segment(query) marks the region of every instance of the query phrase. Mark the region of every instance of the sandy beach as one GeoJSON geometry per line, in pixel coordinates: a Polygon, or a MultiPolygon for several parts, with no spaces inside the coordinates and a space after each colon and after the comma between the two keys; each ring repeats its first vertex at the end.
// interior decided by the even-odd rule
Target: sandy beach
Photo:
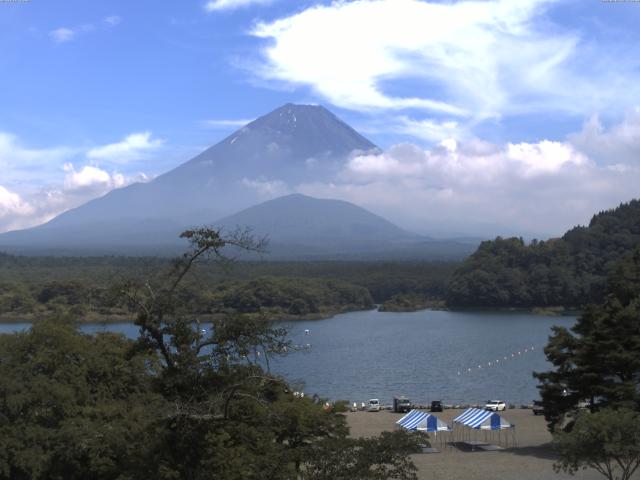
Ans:
{"type": "MultiPolygon", "coordinates": [[[[554,473],[553,466],[555,456],[550,444],[552,438],[546,428],[545,419],[541,416],[534,416],[531,410],[521,409],[512,409],[500,413],[510,422],[516,425],[517,446],[498,451],[487,451],[466,449],[454,447],[441,447],[433,440],[433,445],[439,447],[440,453],[422,454],[413,455],[413,459],[418,469],[418,478],[437,480],[442,479],[493,480],[517,479],[522,480],[545,479],[597,479],[604,478],[594,470],[579,471],[574,477],[564,473],[554,473]]],[[[380,412],[351,412],[347,414],[348,423],[351,428],[351,435],[355,437],[376,435],[383,431],[395,430],[395,422],[404,415],[381,410],[380,412]]],[[[439,418],[451,424],[453,419],[463,410],[453,410],[436,413],[439,418]]]]}

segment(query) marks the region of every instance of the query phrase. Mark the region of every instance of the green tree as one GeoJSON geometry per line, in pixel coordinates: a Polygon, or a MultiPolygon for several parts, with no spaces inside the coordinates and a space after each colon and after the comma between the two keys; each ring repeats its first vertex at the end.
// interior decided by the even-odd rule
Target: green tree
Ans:
{"type": "Polygon", "coordinates": [[[588,227],[576,227],[566,232],[562,237],[542,242],[534,241],[526,246],[521,238],[504,239],[499,237],[492,241],[483,242],[478,248],[455,272],[447,288],[446,299],[449,306],[468,307],[474,306],[493,307],[528,307],[561,306],[577,308],[587,303],[600,303],[604,300],[606,279],[612,274],[617,262],[640,244],[640,200],[633,200],[614,209],[594,215],[588,227]]]}
{"type": "Polygon", "coordinates": [[[392,479],[413,480],[417,478],[415,465],[410,461],[408,456],[420,451],[420,443],[425,441],[423,435],[417,434],[408,434],[402,431],[383,432],[380,437],[355,439],[348,438],[326,439],[313,447],[302,476],[306,480],[385,480],[392,479]]]}
{"type": "Polygon", "coordinates": [[[148,370],[154,366],[154,357],[140,354],[128,356],[133,342],[119,335],[104,333],[90,336],[79,333],[71,323],[58,318],[36,324],[27,332],[0,336],[0,479],[102,479],[135,478],[139,461],[139,446],[146,444],[153,434],[153,425],[165,407],[163,398],[151,391],[148,370]]]}
{"type": "Polygon", "coordinates": [[[584,411],[579,414],[571,431],[556,433],[555,438],[560,459],[553,467],[558,471],[563,470],[572,474],[584,468],[593,468],[610,480],[629,480],[640,465],[640,416],[638,412],[626,409],[616,410],[607,408],[595,413],[584,411]]]}
{"type": "MultiPolygon", "coordinates": [[[[304,475],[313,453],[322,450],[328,459],[336,454],[324,441],[347,441],[347,430],[343,414],[326,410],[322,401],[295,397],[286,382],[269,372],[269,357],[292,350],[284,330],[273,326],[262,319],[233,315],[216,318],[209,329],[204,329],[181,301],[181,282],[195,265],[203,260],[226,263],[225,249],[230,247],[254,250],[262,248],[246,232],[225,236],[215,230],[200,229],[186,232],[181,235],[190,241],[191,248],[173,267],[167,276],[155,282],[147,282],[125,292],[136,314],[136,324],[140,326],[138,349],[157,353],[163,361],[156,382],[157,388],[172,407],[166,418],[162,436],[152,450],[154,456],[150,464],[157,465],[156,478],[204,479],[215,478],[240,479],[288,479],[304,475]]],[[[371,447],[378,445],[380,456],[361,456],[360,465],[382,465],[391,478],[410,479],[411,463],[407,456],[406,442],[396,448],[383,438],[369,440],[371,447]]],[[[256,298],[266,294],[261,287],[256,290],[256,298]]],[[[276,292],[271,286],[263,284],[269,291],[276,292]]]]}
{"type": "Polygon", "coordinates": [[[556,327],[545,350],[548,360],[555,366],[554,370],[533,375],[541,381],[539,387],[550,428],[554,430],[557,423],[564,424],[565,415],[573,413],[581,401],[588,401],[592,410],[604,406],[623,407],[639,410],[640,403],[640,247],[620,262],[609,282],[608,294],[603,304],[588,306],[575,325],[570,329],[556,327]]]}

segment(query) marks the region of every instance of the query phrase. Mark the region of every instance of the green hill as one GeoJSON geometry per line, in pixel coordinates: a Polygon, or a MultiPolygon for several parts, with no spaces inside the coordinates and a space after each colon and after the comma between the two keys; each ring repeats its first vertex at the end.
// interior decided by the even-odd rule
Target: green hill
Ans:
{"type": "Polygon", "coordinates": [[[447,291],[447,305],[454,307],[541,307],[556,306],[575,307],[603,300],[606,279],[613,271],[618,261],[640,244],[640,200],[633,200],[614,209],[601,212],[594,216],[587,227],[579,226],[567,231],[562,238],[545,241],[534,241],[528,245],[520,238],[500,238],[482,243],[474,254],[468,258],[454,274],[447,291]]]}

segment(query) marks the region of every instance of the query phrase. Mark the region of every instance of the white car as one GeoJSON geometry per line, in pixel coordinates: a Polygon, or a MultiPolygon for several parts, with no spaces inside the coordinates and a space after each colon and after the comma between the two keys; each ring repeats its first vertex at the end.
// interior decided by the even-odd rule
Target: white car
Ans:
{"type": "Polygon", "coordinates": [[[381,410],[381,406],[379,400],[377,399],[370,399],[367,406],[367,410],[371,412],[376,412],[381,410]]]}
{"type": "Polygon", "coordinates": [[[485,409],[493,411],[502,411],[506,410],[506,404],[504,401],[496,400],[489,400],[485,406],[485,409]]]}

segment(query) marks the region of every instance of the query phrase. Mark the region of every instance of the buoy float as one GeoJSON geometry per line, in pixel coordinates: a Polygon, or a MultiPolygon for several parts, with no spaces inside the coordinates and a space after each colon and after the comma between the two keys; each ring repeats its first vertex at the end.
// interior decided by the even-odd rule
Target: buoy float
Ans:
{"type": "MultiPolygon", "coordinates": [[[[519,351],[514,351],[516,352],[511,353],[511,358],[515,358],[517,356],[521,356],[529,351],[533,352],[535,349],[534,345],[530,347],[527,347],[519,351]]],[[[499,365],[501,359],[497,358],[495,361],[491,361],[487,362],[486,367],[490,367],[499,365]]],[[[467,368],[465,372],[472,372],[472,368],[482,369],[484,364],[478,364],[477,367],[467,368]]],[[[502,357],[504,361],[508,360],[509,356],[507,355],[502,357]]],[[[457,371],[457,375],[461,375],[461,371],[457,371]]]]}

